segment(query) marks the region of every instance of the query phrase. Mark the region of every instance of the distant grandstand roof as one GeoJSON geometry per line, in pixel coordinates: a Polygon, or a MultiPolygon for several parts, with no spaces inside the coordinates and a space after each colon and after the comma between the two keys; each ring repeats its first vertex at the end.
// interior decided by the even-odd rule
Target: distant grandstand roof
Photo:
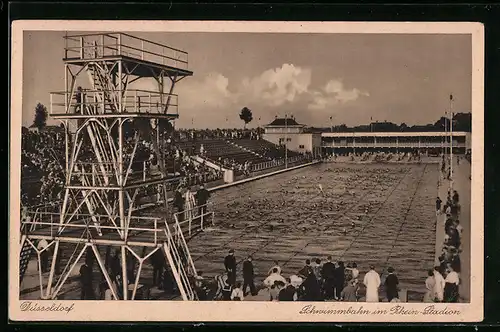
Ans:
{"type": "Polygon", "coordinates": [[[268,126],[277,126],[281,127],[286,126],[303,126],[295,121],[295,119],[291,118],[276,118],[274,121],[267,125],[268,126]]]}

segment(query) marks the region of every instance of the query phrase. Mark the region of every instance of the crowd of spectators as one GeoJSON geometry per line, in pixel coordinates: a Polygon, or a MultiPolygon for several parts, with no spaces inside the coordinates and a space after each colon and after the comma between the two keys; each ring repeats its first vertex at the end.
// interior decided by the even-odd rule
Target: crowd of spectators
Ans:
{"type": "MultiPolygon", "coordinates": [[[[443,218],[444,226],[444,232],[445,234],[441,254],[439,257],[439,266],[434,267],[436,272],[447,277],[452,273],[461,273],[461,267],[460,255],[461,251],[461,240],[463,229],[459,222],[460,211],[459,195],[457,191],[453,191],[449,190],[446,201],[444,205],[438,196],[436,200],[436,213],[439,218],[443,218]]],[[[451,299],[450,302],[458,302],[458,279],[456,280],[456,285],[450,285],[448,290],[443,287],[443,294],[439,295],[451,299]]],[[[451,276],[455,279],[454,275],[451,276]]]]}
{"type": "MultiPolygon", "coordinates": [[[[56,131],[23,131],[22,138],[22,204],[30,206],[37,205],[61,199],[62,191],[65,180],[64,168],[65,160],[65,136],[63,128],[56,131]]],[[[166,140],[164,155],[167,173],[174,176],[181,176],[181,182],[186,185],[195,185],[221,179],[223,178],[222,169],[217,170],[204,164],[194,162],[191,157],[196,154],[203,154],[203,151],[192,151],[182,148],[182,142],[200,140],[210,140],[214,139],[252,141],[262,148],[262,157],[270,161],[282,159],[283,150],[257,141],[261,141],[263,132],[262,128],[254,129],[230,129],[198,130],[182,129],[174,131],[161,138],[166,140]]],[[[144,177],[144,172],[158,172],[158,159],[153,144],[142,138],[136,148],[134,135],[129,135],[125,140],[125,164],[131,161],[128,159],[135,147],[135,158],[129,170],[129,178],[133,178],[137,174],[144,177]]],[[[225,169],[232,169],[236,175],[250,175],[254,161],[250,160],[237,160],[223,155],[212,161],[225,169]]],[[[79,162],[97,162],[90,140],[87,136],[79,152],[79,162]]],[[[291,151],[288,157],[294,157],[291,151]]]]}
{"type": "MultiPolygon", "coordinates": [[[[23,206],[33,206],[60,200],[65,180],[64,168],[65,160],[65,137],[64,132],[32,132],[28,131],[22,133],[22,149],[21,154],[22,168],[21,201],[23,206]]],[[[195,185],[216,180],[223,177],[222,172],[209,167],[204,164],[195,163],[187,152],[179,148],[169,140],[165,154],[167,170],[172,175],[181,177],[181,183],[185,185],[195,185]]],[[[153,144],[144,140],[140,140],[136,148],[134,161],[129,170],[130,174],[138,174],[142,177],[144,172],[153,173],[158,171],[158,159],[154,150],[153,144]]],[[[85,141],[80,153],[79,161],[96,161],[89,142],[85,141]]],[[[125,163],[127,164],[135,145],[133,136],[125,140],[124,148],[125,152],[125,163]]]]}
{"type": "Polygon", "coordinates": [[[173,138],[180,141],[193,140],[222,139],[230,140],[233,139],[243,139],[258,140],[262,139],[263,129],[261,128],[256,128],[254,129],[204,129],[200,130],[190,129],[180,129],[175,131],[173,138]]]}
{"type": "Polygon", "coordinates": [[[64,182],[64,172],[63,168],[64,158],[64,135],[57,132],[43,132],[39,133],[33,132],[22,132],[21,171],[22,176],[21,195],[21,201],[23,205],[36,205],[57,200],[61,198],[61,192],[64,182]]]}

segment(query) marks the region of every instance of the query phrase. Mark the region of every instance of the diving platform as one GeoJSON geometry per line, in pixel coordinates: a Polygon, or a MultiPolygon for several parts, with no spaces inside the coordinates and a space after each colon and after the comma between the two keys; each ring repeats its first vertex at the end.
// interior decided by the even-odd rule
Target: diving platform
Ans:
{"type": "MultiPolygon", "coordinates": [[[[172,214],[169,196],[179,179],[168,173],[166,152],[171,143],[169,136],[173,129],[172,121],[178,118],[178,96],[173,93],[175,84],[193,73],[188,67],[188,53],[181,50],[124,33],[114,32],[65,36],[64,56],[62,60],[65,69],[64,90],[51,93],[49,116],[60,121],[65,133],[65,157],[63,198],[61,204],[22,213],[20,270],[25,272],[30,252],[35,251],[39,261],[50,252],[52,259],[45,297],[55,299],[69,275],[85,254],[85,259],[95,257],[115,300],[128,300],[129,273],[137,267],[135,290],[142,270],[142,264],[155,252],[159,250],[172,273],[184,300],[196,300],[197,296],[193,289],[193,281],[198,276],[190,255],[186,240],[203,230],[205,223],[213,223],[213,213],[199,207],[185,207],[185,211],[172,214]],[[121,274],[110,276],[97,246],[116,247],[121,274]],[[75,247],[67,262],[68,271],[57,281],[57,287],[52,287],[60,246],[65,249],[75,247]],[[150,253],[137,254],[139,247],[152,249],[150,253]],[[121,295],[113,291],[113,282],[122,290],[121,295]],[[145,83],[148,89],[137,89],[145,85],[133,86],[137,83],[145,83]]],[[[40,274],[40,286],[43,291],[43,279],[40,274]]]]}
{"type": "Polygon", "coordinates": [[[89,62],[97,61],[108,64],[111,71],[118,69],[112,65],[117,61],[121,61],[127,74],[142,77],[158,77],[162,73],[171,76],[177,76],[184,77],[193,75],[193,72],[188,69],[188,53],[184,51],[162,44],[140,38],[124,33],[96,33],[92,34],[84,34],[65,36],[65,54],[63,60],[66,64],[70,64],[80,66],[84,66],[89,62]]]}

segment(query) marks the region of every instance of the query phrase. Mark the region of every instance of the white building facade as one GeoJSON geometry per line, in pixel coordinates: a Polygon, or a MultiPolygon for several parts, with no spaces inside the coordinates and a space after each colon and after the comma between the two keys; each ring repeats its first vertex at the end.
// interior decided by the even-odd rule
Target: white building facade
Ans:
{"type": "Polygon", "coordinates": [[[341,133],[331,132],[323,132],[321,136],[321,145],[324,152],[329,154],[335,152],[340,153],[362,151],[380,151],[395,152],[418,151],[424,153],[436,154],[443,153],[449,153],[450,145],[450,137],[452,137],[452,145],[454,153],[464,153],[471,149],[471,133],[465,132],[454,132],[451,136],[449,132],[345,132],[341,133]]]}

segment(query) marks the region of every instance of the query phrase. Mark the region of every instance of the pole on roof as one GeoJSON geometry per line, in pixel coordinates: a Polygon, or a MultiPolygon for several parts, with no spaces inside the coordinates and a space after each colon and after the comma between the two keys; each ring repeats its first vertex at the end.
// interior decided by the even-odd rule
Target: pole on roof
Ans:
{"type": "Polygon", "coordinates": [[[288,167],[287,148],[287,142],[288,138],[287,136],[288,132],[287,121],[287,114],[285,114],[285,169],[289,168],[288,167]]]}

